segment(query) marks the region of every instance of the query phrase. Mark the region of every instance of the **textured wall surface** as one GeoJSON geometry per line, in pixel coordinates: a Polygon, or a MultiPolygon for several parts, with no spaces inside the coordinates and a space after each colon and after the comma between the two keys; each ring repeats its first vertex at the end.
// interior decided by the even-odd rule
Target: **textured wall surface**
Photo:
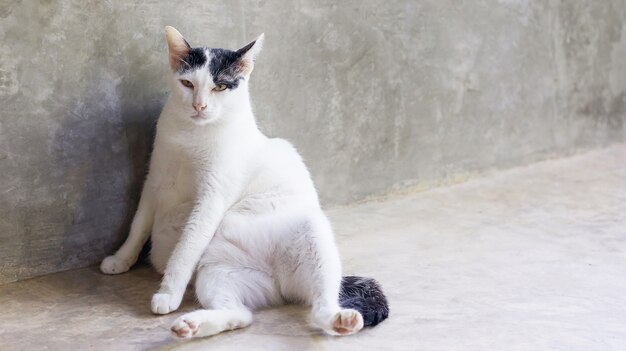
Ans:
{"type": "Polygon", "coordinates": [[[163,82],[168,70],[163,28],[167,24],[177,27],[194,46],[238,47],[265,31],[267,39],[252,79],[252,95],[261,127],[270,135],[286,137],[298,147],[310,167],[325,204],[346,203],[395,186],[439,181],[490,168],[503,168],[626,140],[626,0],[584,1],[485,0],[479,1],[428,0],[422,1],[176,1],[20,1],[0,0],[0,235],[0,283],[95,263],[122,243],[134,210],[145,170],[156,118],[168,92],[163,82]]]}

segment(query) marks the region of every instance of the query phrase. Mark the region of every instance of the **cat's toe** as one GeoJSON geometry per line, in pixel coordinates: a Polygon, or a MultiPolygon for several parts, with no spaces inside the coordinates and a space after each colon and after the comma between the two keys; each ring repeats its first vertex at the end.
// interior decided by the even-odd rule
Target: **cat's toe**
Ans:
{"type": "Polygon", "coordinates": [[[358,311],[351,309],[344,309],[336,314],[333,320],[332,327],[333,331],[340,335],[348,335],[353,334],[357,332],[362,329],[364,325],[362,315],[358,311]]]}
{"type": "Polygon", "coordinates": [[[102,273],[114,275],[115,274],[120,274],[126,272],[130,269],[130,264],[126,261],[114,255],[105,258],[100,265],[100,269],[102,273]]]}
{"type": "Polygon", "coordinates": [[[171,325],[171,330],[176,338],[185,339],[193,337],[197,333],[198,329],[198,325],[193,321],[186,319],[185,316],[180,317],[171,325]]]}
{"type": "Polygon", "coordinates": [[[151,303],[151,309],[153,313],[158,314],[166,314],[171,312],[177,309],[180,305],[182,298],[171,294],[163,293],[157,293],[153,295],[151,303]]]}

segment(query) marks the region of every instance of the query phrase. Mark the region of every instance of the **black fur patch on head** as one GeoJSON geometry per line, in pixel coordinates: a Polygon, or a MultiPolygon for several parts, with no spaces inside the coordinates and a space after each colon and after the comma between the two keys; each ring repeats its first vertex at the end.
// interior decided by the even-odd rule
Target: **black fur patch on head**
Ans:
{"type": "Polygon", "coordinates": [[[210,53],[211,59],[209,65],[209,70],[213,78],[214,84],[223,84],[229,89],[235,89],[239,84],[240,79],[241,80],[245,78],[241,76],[242,68],[242,63],[241,59],[242,53],[225,49],[210,49],[210,53]]]}
{"type": "Polygon", "coordinates": [[[194,48],[190,50],[188,57],[184,58],[184,62],[181,62],[178,69],[179,73],[183,73],[195,70],[203,66],[207,61],[207,59],[204,48],[194,48]]]}

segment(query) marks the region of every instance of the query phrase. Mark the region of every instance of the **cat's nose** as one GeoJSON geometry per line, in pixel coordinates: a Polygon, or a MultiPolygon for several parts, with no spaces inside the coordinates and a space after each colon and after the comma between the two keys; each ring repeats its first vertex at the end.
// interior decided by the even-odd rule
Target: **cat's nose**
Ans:
{"type": "Polygon", "coordinates": [[[206,104],[200,103],[193,103],[193,106],[196,111],[199,112],[203,111],[207,106],[206,104]]]}

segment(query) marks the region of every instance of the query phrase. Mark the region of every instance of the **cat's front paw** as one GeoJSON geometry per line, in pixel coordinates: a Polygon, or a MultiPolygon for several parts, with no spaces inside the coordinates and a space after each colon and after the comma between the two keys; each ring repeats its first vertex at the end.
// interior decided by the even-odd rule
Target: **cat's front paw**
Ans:
{"type": "Polygon", "coordinates": [[[182,294],[181,296],[165,293],[157,293],[153,295],[151,303],[151,309],[153,313],[158,314],[167,314],[178,309],[182,300],[182,294]]]}
{"type": "Polygon", "coordinates": [[[120,274],[128,271],[131,265],[126,261],[114,255],[107,257],[102,261],[100,267],[101,273],[114,275],[115,274],[120,274]]]}

